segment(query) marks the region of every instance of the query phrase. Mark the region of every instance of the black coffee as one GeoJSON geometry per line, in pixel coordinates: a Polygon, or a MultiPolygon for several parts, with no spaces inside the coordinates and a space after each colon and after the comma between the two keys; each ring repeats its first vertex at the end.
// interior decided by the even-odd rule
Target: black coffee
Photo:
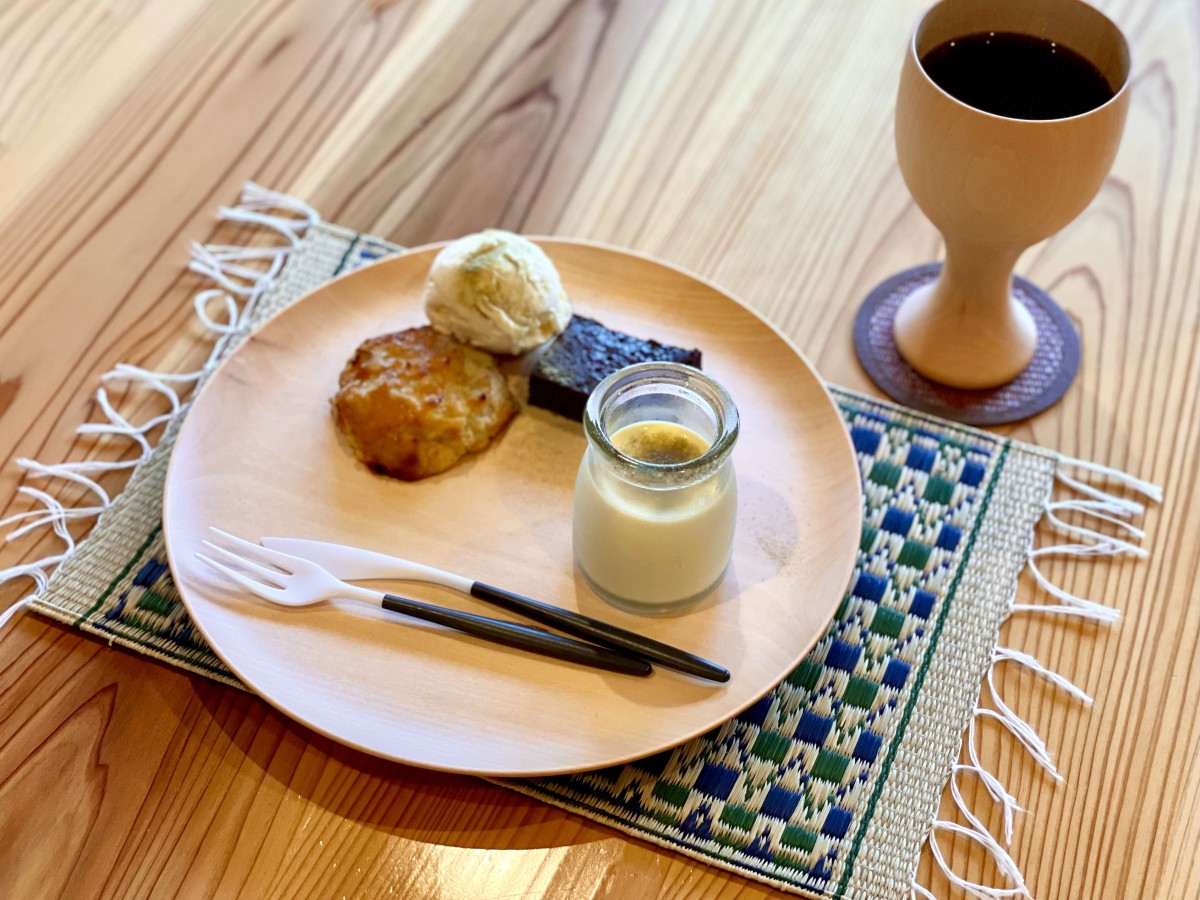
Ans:
{"type": "Polygon", "coordinates": [[[1082,114],[1102,105],[1114,96],[1114,90],[1103,74],[1086,58],[1062,44],[1025,34],[1008,32],[983,32],[953,39],[935,47],[921,58],[922,68],[940,88],[967,105],[997,115],[1015,119],[1038,120],[1065,118],[1082,114]]]}

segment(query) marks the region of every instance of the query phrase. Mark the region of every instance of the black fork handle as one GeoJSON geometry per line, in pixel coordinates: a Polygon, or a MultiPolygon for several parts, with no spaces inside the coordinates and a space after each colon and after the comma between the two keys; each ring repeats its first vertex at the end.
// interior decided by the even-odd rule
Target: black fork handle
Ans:
{"type": "Polygon", "coordinates": [[[652,666],[642,658],[547,632],[542,630],[495,619],[449,609],[385,593],[381,602],[383,608],[396,613],[436,624],[495,643],[609,671],[645,677],[652,673],[652,666]]]}
{"type": "Polygon", "coordinates": [[[730,681],[730,672],[722,666],[680,649],[596,619],[476,581],[471,588],[472,596],[573,636],[622,651],[675,670],[707,680],[723,683],[730,681]]]}

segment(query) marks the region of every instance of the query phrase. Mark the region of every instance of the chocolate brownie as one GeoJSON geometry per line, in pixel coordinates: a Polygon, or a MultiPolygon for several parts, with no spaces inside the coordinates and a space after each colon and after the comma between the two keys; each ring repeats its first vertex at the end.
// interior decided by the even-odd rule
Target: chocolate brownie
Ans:
{"type": "Polygon", "coordinates": [[[611,373],[634,363],[653,361],[677,362],[701,368],[701,351],[672,346],[611,330],[591,318],[573,316],[565,330],[539,357],[531,374],[529,401],[531,405],[541,407],[578,421],[582,420],[588,398],[597,385],[611,373]]]}

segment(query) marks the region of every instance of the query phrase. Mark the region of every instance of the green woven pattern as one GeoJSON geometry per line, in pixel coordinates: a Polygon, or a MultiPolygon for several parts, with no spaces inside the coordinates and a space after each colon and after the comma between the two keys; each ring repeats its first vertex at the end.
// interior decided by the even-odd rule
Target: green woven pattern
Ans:
{"type": "Polygon", "coordinates": [[[838,894],[851,873],[876,788],[888,777],[890,746],[903,739],[907,705],[955,596],[957,577],[969,561],[975,534],[1008,453],[998,440],[891,414],[883,406],[841,394],[843,414],[857,450],[864,479],[865,518],[857,570],[833,624],[815,649],[781,686],[716,731],[651,759],[605,771],[544,780],[526,785],[532,793],[590,809],[597,815],[630,822],[663,838],[817,892],[838,894]]]}
{"type": "MultiPolygon", "coordinates": [[[[634,764],[579,775],[505,784],[652,840],[795,891],[817,896],[890,897],[904,895],[991,649],[1053,470],[1053,457],[985,433],[943,422],[834,388],[858,457],[864,491],[864,524],[857,569],[832,625],[816,647],[786,680],[743,713],[707,735],[634,764]],[[906,825],[875,828],[881,807],[906,825]],[[951,684],[940,674],[949,662],[956,673],[951,684]],[[988,515],[999,504],[1004,510],[1002,521],[988,515]]],[[[185,612],[167,567],[161,531],[161,487],[177,422],[152,458],[38,604],[40,611],[197,673],[234,685],[238,682],[201,640],[185,612]]],[[[313,228],[262,305],[265,316],[333,276],[397,249],[381,241],[324,225],[313,228]]]]}

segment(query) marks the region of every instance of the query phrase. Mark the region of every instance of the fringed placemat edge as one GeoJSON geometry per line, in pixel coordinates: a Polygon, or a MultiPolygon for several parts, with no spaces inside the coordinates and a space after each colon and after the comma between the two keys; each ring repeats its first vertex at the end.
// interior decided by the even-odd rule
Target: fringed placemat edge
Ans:
{"type": "MultiPolygon", "coordinates": [[[[94,459],[48,465],[29,459],[16,460],[27,476],[19,491],[35,505],[0,522],[0,527],[15,526],[6,541],[51,527],[63,542],[62,552],[0,571],[0,584],[24,577],[34,580],[34,590],[0,613],[0,629],[24,607],[224,684],[243,688],[240,682],[206,659],[188,660],[166,655],[147,640],[134,640],[97,627],[41,600],[53,580],[67,575],[78,562],[80,546],[69,532],[70,523],[99,519],[128,497],[111,498],[95,479],[107,471],[129,469],[136,480],[156,451],[148,435],[161,425],[168,425],[159,445],[169,442],[187,404],[181,396],[200,387],[215,367],[249,332],[277,309],[259,308],[260,302],[285,271],[287,261],[315,225],[358,241],[356,233],[322,222],[316,211],[300,200],[248,182],[237,207],[220,209],[220,219],[259,226],[281,236],[285,242],[268,248],[193,244],[190,268],[215,282],[193,299],[197,316],[215,342],[203,367],[191,373],[160,373],[121,363],[103,376],[95,399],[108,422],[81,424],[78,433],[132,440],[141,451],[136,459],[113,461],[94,459]],[[116,382],[131,383],[162,394],[172,410],[140,424],[131,424],[111,405],[104,386],[116,382]],[[31,482],[38,479],[81,486],[90,499],[69,507],[31,482]],[[215,301],[224,309],[223,321],[209,315],[215,301]]],[[[1006,438],[1000,439],[1010,459],[1018,456],[1054,473],[1036,516],[1064,536],[1066,543],[1024,547],[1024,562],[1039,592],[1050,595],[1054,602],[1019,601],[1016,584],[995,614],[996,622],[988,631],[994,649],[979,675],[978,701],[962,723],[950,723],[958,735],[954,754],[936,761],[937,775],[969,825],[934,818],[915,849],[929,841],[935,860],[951,883],[980,898],[1030,896],[1017,865],[1008,851],[1017,801],[997,778],[979,763],[976,721],[992,717],[1011,732],[1042,768],[1061,781],[1044,741],[999,695],[992,677],[997,666],[1008,661],[1025,666],[1087,705],[1091,697],[1030,655],[997,645],[1000,624],[1017,613],[1075,617],[1106,624],[1120,617],[1116,609],[1073,595],[1053,584],[1040,569],[1039,560],[1055,556],[1086,558],[1149,555],[1139,544],[1146,535],[1133,521],[1146,513],[1144,504],[1090,482],[1110,482],[1161,503],[1161,488],[1118,470],[1006,438]],[[949,867],[936,837],[946,831],[980,843],[1011,885],[998,888],[965,880],[949,867]],[[989,832],[964,801],[957,781],[962,774],[978,777],[1003,811],[1004,843],[989,832]],[[1121,530],[1119,538],[1078,522],[1086,518],[1121,530]],[[958,748],[964,748],[970,762],[960,763],[958,748]],[[985,688],[992,705],[983,703],[985,688]]],[[[883,821],[868,816],[863,837],[867,852],[847,868],[836,895],[864,899],[877,897],[874,888],[895,891],[897,850],[889,849],[883,821]],[[854,869],[867,874],[867,887],[852,887],[847,883],[854,869]]],[[[680,852],[687,849],[626,825],[601,809],[573,805],[530,786],[504,783],[506,787],[602,820],[631,835],[680,852]]],[[[906,417],[908,412],[859,392],[832,386],[834,392],[906,417]]],[[[797,886],[738,868],[737,873],[805,896],[820,896],[797,886]]],[[[916,881],[915,861],[909,872],[901,872],[906,893],[933,896],[916,881]]],[[[964,583],[986,574],[986,559],[976,557],[961,574],[964,583]]],[[[937,699],[928,692],[915,692],[909,724],[923,722],[922,698],[937,699]]],[[[900,805],[887,795],[889,779],[883,779],[873,802],[900,805]]],[[[944,425],[965,435],[996,435],[947,421],[944,425]]],[[[913,423],[935,418],[913,412],[913,423]]],[[[1007,474],[1020,473],[1021,462],[1007,474]]],[[[990,520],[1000,528],[1003,517],[990,520]]],[[[915,860],[911,847],[904,855],[915,860]]]]}

